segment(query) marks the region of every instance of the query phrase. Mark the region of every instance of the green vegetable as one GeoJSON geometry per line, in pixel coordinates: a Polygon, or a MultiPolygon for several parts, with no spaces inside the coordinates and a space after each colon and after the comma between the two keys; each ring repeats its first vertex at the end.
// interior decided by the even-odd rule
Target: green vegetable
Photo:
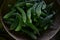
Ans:
{"type": "Polygon", "coordinates": [[[13,18],[4,19],[8,22],[5,23],[10,23],[10,24],[15,21],[14,20],[13,18]]]}
{"type": "Polygon", "coordinates": [[[46,8],[46,4],[43,0],[42,3],[43,1],[42,9],[45,9],[46,8]]]}
{"type": "Polygon", "coordinates": [[[56,14],[51,14],[47,16],[47,18],[46,16],[44,20],[47,21],[45,20],[49,20],[56,14]]]}
{"type": "Polygon", "coordinates": [[[27,30],[22,29],[22,31],[31,37],[31,38],[36,40],[38,38],[31,32],[30,32],[27,30]]]}
{"type": "Polygon", "coordinates": [[[17,10],[13,10],[8,13],[2,18],[7,19],[13,14],[15,14],[13,13],[17,10]]]}
{"type": "Polygon", "coordinates": [[[34,5],[31,3],[26,3],[26,7],[30,8],[31,7],[34,5]]]}
{"type": "Polygon", "coordinates": [[[15,6],[16,6],[19,7],[17,6],[21,7],[25,6],[25,2],[20,3],[22,2],[17,3],[15,6]]]}
{"type": "MultiPolygon", "coordinates": [[[[10,28],[10,30],[13,30],[19,32],[23,32],[27,34],[27,35],[33,39],[37,40],[37,37],[41,35],[40,34],[43,32],[44,33],[49,27],[52,23],[53,21],[53,17],[55,14],[55,12],[53,12],[52,7],[53,3],[52,3],[48,5],[43,1],[38,2],[40,3],[36,2],[31,2],[33,3],[25,2],[19,2],[21,0],[17,1],[18,3],[14,4],[16,5],[11,8],[11,10],[13,10],[8,13],[3,17],[4,21],[4,22],[8,24],[10,28]]],[[[23,1],[24,0],[22,0],[22,1],[23,1]]]]}
{"type": "Polygon", "coordinates": [[[50,13],[53,8],[53,4],[55,3],[52,3],[46,6],[46,8],[47,12],[50,13]]]}
{"type": "Polygon", "coordinates": [[[18,25],[15,30],[16,31],[20,31],[22,28],[22,22],[20,14],[17,13],[16,15],[17,15],[19,21],[18,25]]]}
{"type": "Polygon", "coordinates": [[[15,22],[11,24],[10,29],[10,30],[14,30],[17,26],[16,20],[15,22]]]}
{"type": "Polygon", "coordinates": [[[16,16],[15,21],[14,19],[10,21],[14,21],[13,22],[11,23],[10,30],[15,30],[15,29],[18,25],[18,19],[17,21],[18,18],[16,16]]]}
{"type": "Polygon", "coordinates": [[[19,23],[16,29],[14,30],[16,31],[20,31],[22,27],[20,23],[19,23]]]}
{"type": "Polygon", "coordinates": [[[18,9],[22,16],[22,18],[25,24],[26,20],[26,14],[22,8],[18,7],[15,7],[18,9]]]}
{"type": "Polygon", "coordinates": [[[36,8],[38,4],[39,3],[35,3],[32,8],[33,15],[36,15],[36,8]]]}
{"type": "Polygon", "coordinates": [[[35,26],[31,23],[27,22],[27,25],[37,33],[40,35],[39,30],[35,27],[37,26],[35,26]]]}
{"type": "Polygon", "coordinates": [[[43,3],[44,2],[40,2],[37,7],[36,9],[36,13],[38,17],[41,15],[41,10],[43,3]]]}
{"type": "Polygon", "coordinates": [[[32,23],[31,14],[31,12],[32,8],[31,8],[29,9],[28,9],[27,13],[27,17],[29,22],[32,23]]]}
{"type": "Polygon", "coordinates": [[[46,13],[42,12],[41,11],[41,16],[46,17],[48,15],[46,13]]]}

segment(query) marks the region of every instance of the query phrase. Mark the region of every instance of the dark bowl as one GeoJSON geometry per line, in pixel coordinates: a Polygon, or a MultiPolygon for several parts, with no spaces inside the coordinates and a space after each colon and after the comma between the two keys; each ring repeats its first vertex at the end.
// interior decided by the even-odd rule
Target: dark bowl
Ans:
{"type": "MultiPolygon", "coordinates": [[[[47,30],[43,35],[38,38],[38,40],[49,40],[56,35],[57,31],[58,32],[60,28],[60,12],[58,10],[60,9],[55,9],[57,10],[56,14],[54,18],[55,18],[54,21],[53,25],[51,25],[51,29],[47,30]]],[[[15,33],[14,31],[10,31],[9,29],[4,23],[2,18],[4,14],[7,14],[5,13],[9,11],[8,5],[8,1],[6,0],[2,3],[4,4],[1,6],[0,13],[0,19],[2,23],[4,28],[8,34],[16,40],[28,40],[25,35],[25,37],[24,37],[19,34],[20,33],[15,33]]],[[[56,6],[54,9],[59,7],[55,5],[57,4],[53,5],[56,6]]],[[[14,1],[14,3],[15,3],[15,2],[14,1]]]]}

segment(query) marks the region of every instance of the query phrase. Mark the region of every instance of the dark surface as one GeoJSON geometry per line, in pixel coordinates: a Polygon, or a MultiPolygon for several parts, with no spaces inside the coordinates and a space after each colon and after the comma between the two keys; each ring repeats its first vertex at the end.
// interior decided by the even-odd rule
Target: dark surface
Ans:
{"type": "Polygon", "coordinates": [[[0,0],[0,7],[2,5],[3,1],[4,0],[0,0]]]}
{"type": "Polygon", "coordinates": [[[1,29],[0,32],[0,40],[15,40],[9,35],[8,34],[6,31],[3,30],[5,29],[1,29]]]}
{"type": "Polygon", "coordinates": [[[60,40],[60,31],[51,39],[52,40],[60,40]]]}

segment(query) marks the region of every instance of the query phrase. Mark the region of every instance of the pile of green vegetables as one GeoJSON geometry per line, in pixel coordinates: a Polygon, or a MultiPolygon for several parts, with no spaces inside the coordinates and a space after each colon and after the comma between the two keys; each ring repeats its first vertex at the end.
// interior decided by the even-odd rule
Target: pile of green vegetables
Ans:
{"type": "Polygon", "coordinates": [[[41,36],[40,35],[40,33],[46,31],[52,23],[53,21],[53,17],[55,14],[55,13],[52,9],[52,7],[53,3],[49,4],[47,4],[43,1],[39,2],[30,2],[32,3],[28,2],[20,2],[15,4],[14,7],[10,8],[12,9],[2,18],[6,21],[4,22],[9,25],[9,29],[12,30],[20,32],[24,32],[25,33],[33,39],[37,39],[37,35],[41,36]]]}

